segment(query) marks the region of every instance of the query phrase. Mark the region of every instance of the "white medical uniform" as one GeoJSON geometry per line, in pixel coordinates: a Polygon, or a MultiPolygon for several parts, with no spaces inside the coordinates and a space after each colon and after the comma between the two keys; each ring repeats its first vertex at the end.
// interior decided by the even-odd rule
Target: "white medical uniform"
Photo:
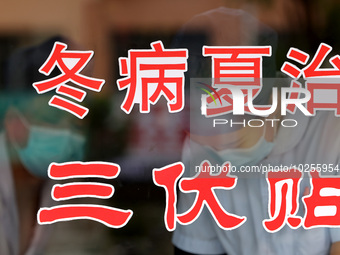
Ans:
{"type": "MultiPolygon", "coordinates": [[[[340,228],[317,228],[306,230],[302,227],[293,230],[287,226],[275,233],[269,233],[263,228],[262,221],[269,218],[268,211],[269,192],[265,176],[260,174],[259,176],[249,175],[249,178],[239,177],[235,188],[231,190],[220,190],[216,192],[223,207],[229,213],[247,217],[246,222],[237,229],[226,231],[218,227],[208,210],[204,208],[199,218],[190,225],[183,226],[178,223],[173,236],[173,242],[175,246],[185,251],[198,254],[213,254],[244,255],[255,254],[295,255],[328,254],[332,242],[340,241],[340,228]]],[[[293,128],[280,128],[276,138],[274,146],[270,154],[257,164],[286,165],[304,163],[326,163],[339,164],[340,150],[340,119],[335,117],[333,112],[319,112],[315,117],[307,117],[297,114],[289,117],[298,120],[298,126],[293,128]]],[[[186,176],[190,176],[190,172],[194,173],[194,167],[207,158],[212,165],[220,164],[227,160],[208,153],[205,147],[187,140],[183,153],[183,162],[186,167],[186,176]],[[193,169],[189,170],[190,164],[193,169]]],[[[195,195],[191,193],[180,193],[178,205],[179,214],[185,211],[192,206],[195,195]]],[[[306,187],[310,187],[310,180],[307,173],[303,173],[305,178],[301,181],[298,214],[303,217],[304,213],[303,205],[301,201],[302,194],[306,187]]]]}
{"type": "MultiPolygon", "coordinates": [[[[16,202],[16,197],[12,172],[9,160],[9,156],[7,151],[5,134],[0,132],[0,255],[17,255],[19,252],[19,225],[18,210],[16,202]]],[[[37,255],[44,254],[43,249],[51,230],[49,226],[40,226],[36,225],[30,246],[24,255],[37,255]]],[[[44,193],[42,197],[42,204],[49,207],[51,203],[50,195],[51,187],[46,187],[46,191],[44,188],[44,193]]]]}

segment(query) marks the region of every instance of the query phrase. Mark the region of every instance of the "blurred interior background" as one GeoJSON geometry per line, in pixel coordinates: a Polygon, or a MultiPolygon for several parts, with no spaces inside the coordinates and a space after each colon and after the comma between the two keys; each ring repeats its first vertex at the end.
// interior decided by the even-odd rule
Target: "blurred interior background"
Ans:
{"type": "Polygon", "coordinates": [[[333,47],[333,55],[340,51],[340,2],[336,0],[232,0],[228,1],[222,0],[92,0],[54,1],[38,0],[28,1],[18,0],[16,1],[3,1],[0,10],[0,95],[2,108],[0,114],[3,118],[9,103],[4,103],[12,92],[36,93],[31,83],[45,78],[34,75],[45,60],[34,53],[35,47],[47,47],[45,51],[48,55],[52,48],[45,43],[56,38],[70,42],[69,47],[75,50],[93,50],[95,54],[91,62],[91,76],[106,80],[102,93],[89,92],[84,103],[89,106],[90,112],[78,127],[87,137],[85,161],[107,161],[120,164],[122,170],[120,176],[114,180],[115,194],[107,202],[114,207],[133,210],[134,214],[129,223],[122,229],[110,229],[96,222],[86,221],[76,221],[56,224],[45,254],[119,254],[123,255],[144,254],[172,254],[171,235],[166,229],[163,220],[165,201],[164,190],[153,185],[151,173],[154,167],[161,167],[180,160],[182,143],[189,125],[188,108],[177,114],[169,114],[164,100],[152,107],[150,114],[140,114],[136,106],[130,115],[126,115],[120,108],[126,92],[117,90],[116,80],[119,78],[118,57],[127,57],[128,49],[150,49],[150,43],[161,39],[165,48],[172,48],[174,39],[183,26],[196,15],[223,6],[229,8],[244,10],[277,32],[278,42],[275,60],[278,70],[286,59],[286,55],[290,47],[297,47],[313,56],[321,41],[333,47]]]}

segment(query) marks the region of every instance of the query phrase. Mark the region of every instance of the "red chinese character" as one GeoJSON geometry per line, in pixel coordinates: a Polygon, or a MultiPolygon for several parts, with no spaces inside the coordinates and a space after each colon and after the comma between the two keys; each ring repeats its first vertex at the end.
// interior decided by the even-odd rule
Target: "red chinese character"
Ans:
{"type": "MultiPolygon", "coordinates": [[[[285,73],[291,77],[296,79],[300,77],[302,73],[305,79],[319,77],[340,77],[340,59],[338,55],[334,56],[335,57],[330,58],[330,62],[333,68],[319,68],[321,66],[332,49],[332,47],[326,44],[321,43],[313,59],[310,64],[301,70],[294,65],[286,61],[281,68],[281,71],[285,73]]],[[[296,61],[301,64],[306,64],[309,58],[308,54],[295,48],[291,48],[286,56],[289,58],[296,61]]]]}
{"type": "Polygon", "coordinates": [[[340,82],[335,82],[335,83],[330,80],[323,79],[322,81],[318,82],[306,82],[306,86],[307,90],[311,92],[311,97],[307,104],[306,108],[312,115],[316,115],[316,110],[332,110],[335,112],[335,116],[340,116],[340,82]]]}
{"type": "MultiPolygon", "coordinates": [[[[81,103],[86,96],[86,92],[80,89],[75,88],[66,84],[67,82],[71,82],[82,87],[98,92],[100,91],[105,82],[104,80],[100,79],[92,78],[85,76],[80,73],[93,56],[93,51],[74,51],[66,50],[67,46],[66,44],[59,42],[55,42],[54,46],[51,53],[48,58],[38,71],[46,75],[50,75],[55,66],[59,68],[62,74],[46,80],[33,83],[33,86],[39,94],[45,93],[51,90],[55,89],[58,94],[67,96],[81,103]]],[[[87,115],[88,109],[74,102],[58,96],[53,96],[49,103],[49,105],[69,112],[82,119],[87,115]]]]}
{"type": "Polygon", "coordinates": [[[324,68],[320,69],[320,67],[324,61],[325,59],[332,49],[332,47],[326,44],[322,43],[321,43],[313,59],[309,65],[303,69],[303,72],[304,78],[321,77],[339,77],[340,75],[340,59],[338,55],[331,58],[330,59],[330,63],[332,64],[333,68],[324,68]]]}
{"type": "Polygon", "coordinates": [[[302,175],[301,171],[294,169],[290,169],[289,171],[269,172],[267,177],[267,181],[269,186],[269,203],[268,208],[270,219],[264,220],[263,223],[264,228],[269,232],[276,232],[280,230],[285,224],[287,224],[294,229],[299,227],[303,218],[296,216],[299,206],[298,198],[299,196],[299,185],[301,181],[302,175]]]}
{"type": "Polygon", "coordinates": [[[310,172],[311,177],[311,191],[310,195],[303,197],[303,201],[306,207],[306,213],[304,223],[304,228],[308,229],[316,227],[329,227],[340,226],[340,184],[339,177],[320,177],[317,171],[310,172]]]}
{"type": "Polygon", "coordinates": [[[163,94],[166,99],[169,112],[173,113],[181,111],[184,106],[184,74],[187,70],[187,63],[188,53],[187,49],[183,49],[165,50],[161,41],[151,43],[152,50],[129,50],[129,58],[119,58],[120,74],[128,77],[117,80],[118,90],[129,89],[121,107],[128,115],[130,113],[134,104],[136,103],[140,104],[140,113],[146,113],[150,112],[150,103],[155,104],[163,94]]]}
{"type": "Polygon", "coordinates": [[[216,189],[222,189],[229,190],[235,187],[237,179],[228,175],[230,165],[229,161],[220,168],[224,170],[217,175],[211,175],[211,166],[209,161],[204,161],[200,166],[201,171],[195,178],[184,178],[180,181],[179,186],[181,191],[187,193],[197,193],[195,201],[192,207],[186,212],[182,214],[176,215],[176,208],[175,203],[177,200],[177,195],[175,187],[179,177],[183,174],[183,164],[179,163],[167,166],[161,169],[154,169],[154,181],[156,185],[164,187],[167,195],[165,218],[165,223],[169,231],[175,229],[176,218],[182,224],[189,224],[195,221],[199,216],[205,204],[208,208],[217,224],[223,229],[230,230],[238,227],[246,221],[246,217],[240,217],[225,211],[219,201],[214,191],[216,189]]]}
{"type": "MultiPolygon", "coordinates": [[[[336,80],[328,79],[331,78],[340,78],[340,59],[338,55],[330,58],[330,62],[333,68],[319,68],[321,66],[332,49],[333,48],[328,45],[321,43],[314,57],[308,66],[302,69],[300,69],[294,65],[286,61],[281,68],[281,71],[293,78],[298,79],[303,74],[304,79],[307,79],[306,88],[311,94],[311,98],[307,104],[307,110],[313,115],[315,115],[315,110],[334,110],[336,116],[340,116],[340,83],[336,80]]],[[[308,54],[292,47],[288,52],[287,57],[301,64],[305,65],[309,58],[308,54]]]]}
{"type": "MultiPolygon", "coordinates": [[[[306,64],[309,58],[309,55],[306,53],[298,49],[291,47],[287,55],[287,58],[294,60],[301,64],[306,64]]],[[[299,68],[292,64],[288,62],[284,62],[283,66],[281,67],[281,71],[290,76],[293,78],[297,79],[301,76],[302,72],[299,68]]]]}
{"type": "MultiPolygon", "coordinates": [[[[243,97],[244,105],[244,112],[251,113],[247,104],[248,100],[253,100],[260,92],[262,88],[262,56],[271,56],[271,46],[259,47],[213,47],[203,46],[203,56],[212,56],[212,77],[213,79],[212,86],[217,89],[217,94],[215,90],[211,97],[206,98],[208,106],[206,113],[207,116],[213,116],[230,113],[233,109],[233,98],[240,95],[236,95],[235,85],[243,97]],[[215,98],[223,98],[221,105],[217,104],[212,104],[215,98]]],[[[265,106],[256,106],[260,109],[267,110],[271,107],[265,106]]]]}
{"type": "MultiPolygon", "coordinates": [[[[78,219],[88,219],[97,221],[102,223],[109,227],[118,228],[125,226],[134,213],[130,210],[123,210],[111,207],[101,205],[85,204],[70,204],[66,205],[56,206],[49,208],[41,208],[38,213],[38,224],[50,224],[61,221],[68,221],[78,219]]],[[[61,164],[52,163],[49,167],[48,172],[50,178],[58,180],[73,178],[78,178],[99,177],[109,179],[115,178],[119,175],[120,169],[118,165],[110,163],[98,162],[85,163],[77,162],[69,162],[61,164]]],[[[60,185],[54,185],[52,192],[52,198],[57,201],[68,200],[73,198],[88,197],[92,197],[104,199],[109,198],[113,195],[114,189],[112,185],[94,182],[74,182],[70,184],[60,185]]]]}
{"type": "Polygon", "coordinates": [[[166,192],[166,206],[164,218],[165,224],[168,231],[172,231],[175,230],[176,220],[176,213],[177,193],[176,186],[179,179],[184,172],[184,165],[181,163],[177,163],[169,165],[162,168],[153,170],[153,180],[156,185],[164,188],[166,192]]]}

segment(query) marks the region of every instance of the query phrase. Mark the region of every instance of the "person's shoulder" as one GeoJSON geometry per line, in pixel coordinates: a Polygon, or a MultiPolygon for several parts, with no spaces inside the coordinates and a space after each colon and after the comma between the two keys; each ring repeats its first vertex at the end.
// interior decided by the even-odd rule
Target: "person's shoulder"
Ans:
{"type": "Polygon", "coordinates": [[[330,135],[338,136],[340,133],[340,116],[335,116],[335,113],[332,111],[320,111],[314,116],[307,117],[309,118],[309,123],[307,127],[307,131],[312,132],[317,135],[317,134],[325,136],[332,136],[330,135]]]}
{"type": "Polygon", "coordinates": [[[306,144],[306,141],[312,141],[310,140],[318,141],[321,143],[328,143],[330,147],[335,148],[336,146],[340,146],[340,117],[336,117],[333,111],[317,111],[315,116],[306,116],[300,112],[287,116],[286,116],[285,120],[290,121],[292,124],[294,120],[295,126],[289,126],[291,127],[280,126],[277,136],[275,140],[275,146],[272,154],[281,154],[294,149],[297,145],[306,144]]]}

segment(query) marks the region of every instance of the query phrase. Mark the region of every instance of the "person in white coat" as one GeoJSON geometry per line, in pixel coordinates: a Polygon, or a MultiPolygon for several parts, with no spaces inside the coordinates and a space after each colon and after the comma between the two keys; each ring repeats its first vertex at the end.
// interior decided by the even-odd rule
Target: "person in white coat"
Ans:
{"type": "MultiPolygon", "coordinates": [[[[340,166],[340,119],[331,112],[319,112],[315,117],[305,117],[298,109],[295,115],[280,116],[280,108],[268,118],[283,119],[294,119],[299,123],[295,128],[283,127],[277,121],[273,127],[270,121],[261,127],[254,127],[237,125],[231,128],[230,123],[213,128],[211,121],[200,114],[201,91],[198,87],[199,95],[195,95],[196,83],[191,79],[190,88],[190,133],[184,145],[182,159],[185,166],[184,177],[194,177],[197,173],[197,167],[205,160],[209,160],[212,166],[220,165],[229,160],[238,170],[242,166],[258,166],[262,165],[283,166],[318,163],[325,163],[340,166]]],[[[217,197],[222,207],[229,213],[247,217],[246,222],[236,229],[225,231],[216,224],[209,210],[205,207],[198,218],[193,223],[186,225],[177,224],[173,237],[173,243],[175,247],[175,255],[205,254],[216,255],[226,254],[231,255],[277,255],[298,254],[303,255],[340,254],[340,228],[317,228],[306,230],[302,227],[294,230],[287,226],[274,233],[267,232],[262,225],[262,221],[270,218],[268,214],[269,193],[265,174],[230,173],[238,177],[236,186],[230,190],[216,190],[217,197]]],[[[202,45],[217,46],[272,45],[273,55],[268,61],[263,58],[263,77],[275,77],[275,54],[276,36],[274,31],[262,25],[252,16],[241,10],[233,10],[222,7],[195,16],[185,27],[177,39],[176,47],[187,47],[191,54],[192,68],[188,72],[189,78],[211,78],[211,60],[202,57],[202,45]],[[202,40],[197,40],[197,32],[202,32],[207,36],[202,40]]],[[[265,78],[261,93],[254,101],[254,105],[270,104],[271,89],[275,82],[272,78],[268,83],[265,78]]],[[[193,206],[196,193],[179,193],[178,213],[184,213],[193,206]]],[[[306,172],[300,185],[299,210],[297,214],[303,218],[305,214],[301,197],[310,190],[310,180],[306,172]]],[[[218,118],[237,121],[248,120],[259,117],[247,115],[239,117],[229,114],[216,117],[218,118]]],[[[209,80],[206,84],[212,84],[209,80]]]]}
{"type": "Polygon", "coordinates": [[[59,128],[53,128],[46,125],[30,125],[20,113],[16,110],[10,109],[7,113],[5,120],[5,128],[0,134],[0,236],[0,255],[33,255],[44,254],[44,248],[49,238],[49,234],[52,226],[39,226],[37,222],[37,213],[40,207],[45,206],[50,207],[53,203],[51,196],[51,186],[47,176],[48,165],[53,162],[63,162],[77,160],[81,160],[83,156],[84,138],[67,129],[59,128]]]}

